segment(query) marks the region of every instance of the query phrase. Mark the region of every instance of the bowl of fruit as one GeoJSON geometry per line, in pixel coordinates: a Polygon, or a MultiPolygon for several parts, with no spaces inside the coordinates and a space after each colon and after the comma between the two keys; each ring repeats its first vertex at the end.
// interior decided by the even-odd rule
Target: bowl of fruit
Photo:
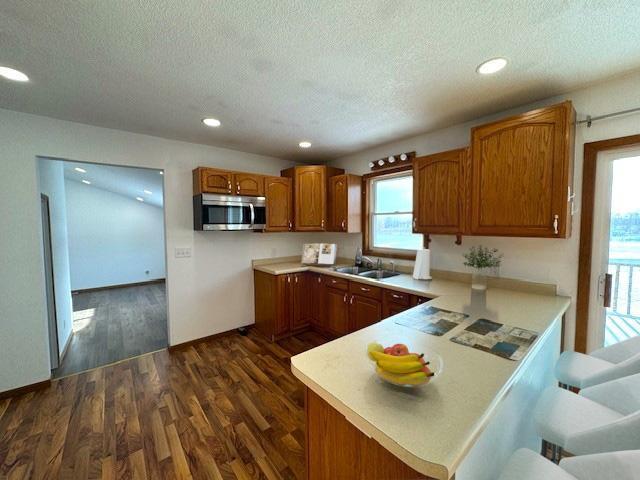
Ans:
{"type": "Polygon", "coordinates": [[[368,345],[367,351],[369,359],[375,362],[375,371],[378,377],[384,381],[393,385],[412,388],[426,385],[442,373],[442,360],[440,356],[432,351],[427,358],[424,353],[411,353],[408,347],[403,344],[396,344],[386,348],[375,342],[368,345]]]}

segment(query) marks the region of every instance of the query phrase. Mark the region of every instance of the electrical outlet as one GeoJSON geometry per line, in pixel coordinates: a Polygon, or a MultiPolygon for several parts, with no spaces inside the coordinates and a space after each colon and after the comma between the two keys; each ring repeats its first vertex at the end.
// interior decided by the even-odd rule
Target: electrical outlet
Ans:
{"type": "Polygon", "coordinates": [[[191,257],[191,247],[176,247],[175,250],[175,258],[186,258],[191,257]]]}

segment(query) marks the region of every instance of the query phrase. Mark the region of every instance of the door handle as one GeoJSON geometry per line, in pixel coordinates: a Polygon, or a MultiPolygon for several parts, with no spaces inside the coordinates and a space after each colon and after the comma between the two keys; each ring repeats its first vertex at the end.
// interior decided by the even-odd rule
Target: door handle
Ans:
{"type": "Polygon", "coordinates": [[[249,203],[250,211],[251,228],[255,223],[255,214],[254,207],[252,203],[249,203]]]}
{"type": "Polygon", "coordinates": [[[612,278],[613,278],[612,274],[606,273],[604,276],[604,284],[603,305],[606,309],[611,307],[611,302],[612,278]]]}

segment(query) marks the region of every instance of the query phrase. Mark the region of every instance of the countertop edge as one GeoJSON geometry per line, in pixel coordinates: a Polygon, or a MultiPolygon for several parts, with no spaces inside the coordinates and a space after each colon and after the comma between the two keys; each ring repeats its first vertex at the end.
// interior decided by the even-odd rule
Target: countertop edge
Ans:
{"type": "Polygon", "coordinates": [[[327,391],[301,372],[294,364],[294,357],[291,358],[291,370],[295,377],[325,401],[333,408],[345,417],[346,420],[360,431],[365,436],[373,439],[397,458],[407,465],[415,470],[436,480],[449,480],[451,475],[446,467],[442,465],[429,462],[414,455],[368,422],[327,391]]]}

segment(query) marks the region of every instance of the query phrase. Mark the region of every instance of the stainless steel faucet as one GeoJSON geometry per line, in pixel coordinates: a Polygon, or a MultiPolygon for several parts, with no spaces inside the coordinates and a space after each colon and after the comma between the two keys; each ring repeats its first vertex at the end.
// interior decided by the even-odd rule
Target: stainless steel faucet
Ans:
{"type": "Polygon", "coordinates": [[[361,260],[363,265],[367,268],[373,268],[374,266],[374,262],[371,258],[363,255],[361,260]]]}

